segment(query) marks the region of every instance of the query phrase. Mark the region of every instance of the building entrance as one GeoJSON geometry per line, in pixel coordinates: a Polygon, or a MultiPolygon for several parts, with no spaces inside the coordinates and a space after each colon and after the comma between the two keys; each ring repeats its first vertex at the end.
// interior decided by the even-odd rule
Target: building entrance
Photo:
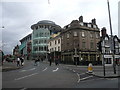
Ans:
{"type": "Polygon", "coordinates": [[[79,65],[79,57],[78,56],[74,56],[74,65],[79,65]]]}

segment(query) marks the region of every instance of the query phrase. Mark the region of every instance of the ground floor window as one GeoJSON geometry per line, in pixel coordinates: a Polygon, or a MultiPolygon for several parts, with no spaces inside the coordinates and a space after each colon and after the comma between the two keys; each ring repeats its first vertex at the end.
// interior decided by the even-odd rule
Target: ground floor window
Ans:
{"type": "Polygon", "coordinates": [[[111,58],[104,58],[107,65],[108,64],[112,64],[111,58]]]}

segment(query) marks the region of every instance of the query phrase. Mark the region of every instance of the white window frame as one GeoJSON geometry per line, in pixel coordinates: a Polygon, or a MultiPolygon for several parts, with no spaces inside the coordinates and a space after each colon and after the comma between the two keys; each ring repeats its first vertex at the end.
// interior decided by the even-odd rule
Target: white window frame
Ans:
{"type": "Polygon", "coordinates": [[[75,30],[74,32],[74,36],[78,36],[78,34],[75,30]]]}
{"type": "Polygon", "coordinates": [[[86,32],[82,31],[82,37],[85,37],[85,33],[86,32]]]}

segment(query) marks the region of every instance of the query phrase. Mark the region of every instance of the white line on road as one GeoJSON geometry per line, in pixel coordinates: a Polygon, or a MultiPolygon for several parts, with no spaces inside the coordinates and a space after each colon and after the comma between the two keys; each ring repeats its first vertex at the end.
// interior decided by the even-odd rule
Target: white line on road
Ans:
{"type": "MultiPolygon", "coordinates": [[[[93,79],[87,80],[88,83],[89,80],[90,81],[102,80],[104,80],[104,78],[97,78],[99,79],[93,79]]],[[[81,81],[84,82],[87,82],[86,81],[81,81]]]]}
{"type": "Polygon", "coordinates": [[[37,68],[31,68],[33,69],[29,69],[28,71],[35,70],[37,68]]]}
{"type": "Polygon", "coordinates": [[[43,71],[47,70],[47,67],[43,70],[43,71]]]}
{"type": "Polygon", "coordinates": [[[31,71],[37,69],[35,68],[31,68],[33,69],[26,70],[22,70],[19,72],[31,71]]]}
{"type": "Polygon", "coordinates": [[[74,69],[73,72],[76,72],[74,69]]]}
{"type": "Polygon", "coordinates": [[[77,72],[78,80],[77,82],[79,83],[80,81],[80,76],[77,72]]]}
{"type": "Polygon", "coordinates": [[[22,70],[19,72],[24,72],[28,70],[22,70]]]}
{"type": "Polygon", "coordinates": [[[23,79],[37,74],[39,73],[33,73],[33,74],[22,77],[16,79],[14,80],[18,80],[23,79]]]}
{"type": "Polygon", "coordinates": [[[84,80],[92,77],[94,76],[90,76],[86,77],[79,80],[84,80]]]}
{"type": "Polygon", "coordinates": [[[58,67],[55,71],[54,69],[53,72],[59,71],[57,70],[59,69],[58,67]]]}
{"type": "Polygon", "coordinates": [[[21,88],[23,89],[19,89],[22,90],[26,90],[28,88],[21,88]]]}

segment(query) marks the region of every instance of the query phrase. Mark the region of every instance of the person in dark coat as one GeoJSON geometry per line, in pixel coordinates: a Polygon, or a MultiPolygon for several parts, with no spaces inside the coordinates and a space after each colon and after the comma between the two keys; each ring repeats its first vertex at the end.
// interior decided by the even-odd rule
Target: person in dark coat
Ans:
{"type": "Polygon", "coordinates": [[[23,66],[24,60],[24,58],[22,57],[20,58],[21,62],[21,66],[23,66]]]}
{"type": "Polygon", "coordinates": [[[52,62],[52,58],[51,57],[49,59],[50,65],[51,67],[52,62]]]}

